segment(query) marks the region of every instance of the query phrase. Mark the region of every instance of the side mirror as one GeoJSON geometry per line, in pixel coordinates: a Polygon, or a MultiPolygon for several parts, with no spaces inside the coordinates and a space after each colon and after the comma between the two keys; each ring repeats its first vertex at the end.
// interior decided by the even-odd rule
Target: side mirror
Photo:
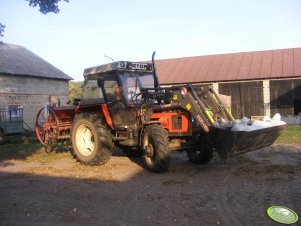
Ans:
{"type": "Polygon", "coordinates": [[[97,79],[97,83],[98,87],[103,87],[104,85],[104,78],[102,77],[98,77],[97,79]]]}

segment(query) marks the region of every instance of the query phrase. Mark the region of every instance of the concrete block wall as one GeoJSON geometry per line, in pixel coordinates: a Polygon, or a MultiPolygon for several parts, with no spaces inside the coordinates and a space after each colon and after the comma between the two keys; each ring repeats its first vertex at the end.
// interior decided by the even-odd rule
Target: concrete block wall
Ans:
{"type": "Polygon", "coordinates": [[[34,129],[35,120],[38,110],[43,107],[49,105],[49,95],[53,96],[51,97],[52,101],[57,103],[57,100],[60,99],[61,105],[66,105],[69,98],[69,86],[68,81],[64,80],[49,79],[32,77],[24,76],[0,75],[0,108],[4,108],[9,105],[21,105],[23,108],[23,118],[26,123],[30,128],[34,129]]]}

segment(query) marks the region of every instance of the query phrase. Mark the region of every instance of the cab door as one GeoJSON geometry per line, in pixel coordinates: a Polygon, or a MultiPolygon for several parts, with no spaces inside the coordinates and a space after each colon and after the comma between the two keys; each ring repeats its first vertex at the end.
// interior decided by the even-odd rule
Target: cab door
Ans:
{"type": "Polygon", "coordinates": [[[124,98],[122,94],[122,87],[120,87],[117,80],[117,76],[114,74],[108,74],[104,79],[104,83],[103,83],[106,101],[113,123],[114,128],[118,130],[118,129],[122,129],[126,128],[128,123],[127,116],[127,107],[126,107],[124,98]]]}

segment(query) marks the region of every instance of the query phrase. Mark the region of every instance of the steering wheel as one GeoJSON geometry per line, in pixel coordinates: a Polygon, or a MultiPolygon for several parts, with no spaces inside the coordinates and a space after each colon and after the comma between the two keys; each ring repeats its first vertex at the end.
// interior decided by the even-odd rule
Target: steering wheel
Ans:
{"type": "Polygon", "coordinates": [[[130,100],[131,100],[136,107],[140,107],[137,105],[141,104],[142,100],[137,98],[143,94],[141,93],[137,93],[137,94],[133,92],[135,94],[132,95],[130,100]]]}

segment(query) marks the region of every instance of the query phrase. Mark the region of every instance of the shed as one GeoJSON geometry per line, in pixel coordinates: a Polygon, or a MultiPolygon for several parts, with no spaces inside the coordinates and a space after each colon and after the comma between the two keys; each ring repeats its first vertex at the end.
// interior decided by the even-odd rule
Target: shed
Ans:
{"type": "Polygon", "coordinates": [[[157,73],[161,84],[166,86],[178,84],[192,83],[197,88],[203,84],[211,84],[219,94],[226,95],[231,97],[231,109],[234,116],[240,118],[244,116],[248,117],[266,115],[271,116],[278,112],[282,115],[293,115],[301,112],[301,48],[292,48],[290,49],[285,49],[236,53],[222,54],[158,60],[156,62],[157,73]]]}
{"type": "Polygon", "coordinates": [[[39,108],[49,105],[49,97],[56,102],[67,103],[69,96],[69,82],[72,78],[60,70],[32,52],[21,46],[8,44],[0,42],[0,109],[6,113],[1,114],[2,121],[20,118],[21,111],[23,114],[23,122],[27,128],[34,128],[36,114],[39,108]]]}

